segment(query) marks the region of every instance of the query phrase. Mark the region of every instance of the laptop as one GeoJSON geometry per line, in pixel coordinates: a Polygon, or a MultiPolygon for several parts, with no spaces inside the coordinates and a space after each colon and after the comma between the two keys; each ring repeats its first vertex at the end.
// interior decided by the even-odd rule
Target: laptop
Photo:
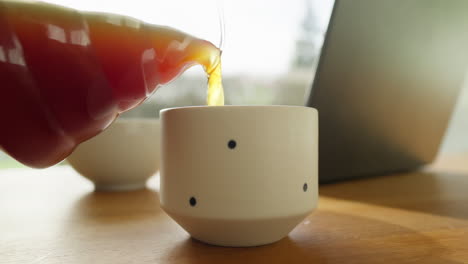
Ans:
{"type": "Polygon", "coordinates": [[[443,1],[439,0],[336,0],[322,50],[314,82],[306,104],[319,110],[319,167],[320,183],[413,170],[433,161],[437,154],[466,75],[468,63],[468,0],[443,1]]]}

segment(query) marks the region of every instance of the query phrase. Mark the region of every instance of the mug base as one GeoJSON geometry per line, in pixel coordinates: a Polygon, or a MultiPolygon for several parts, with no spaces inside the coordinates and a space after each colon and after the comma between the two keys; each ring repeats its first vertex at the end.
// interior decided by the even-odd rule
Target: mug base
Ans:
{"type": "Polygon", "coordinates": [[[189,216],[185,216],[172,213],[165,210],[170,216],[196,240],[212,245],[231,247],[249,247],[267,245],[278,241],[287,236],[310,212],[302,213],[304,214],[280,217],[260,219],[221,219],[199,218],[189,216]]]}

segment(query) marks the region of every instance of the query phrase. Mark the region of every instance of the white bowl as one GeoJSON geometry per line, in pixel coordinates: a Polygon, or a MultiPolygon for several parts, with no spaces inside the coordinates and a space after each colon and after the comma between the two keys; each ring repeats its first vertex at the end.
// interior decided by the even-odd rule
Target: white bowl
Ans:
{"type": "Polygon", "coordinates": [[[162,149],[160,197],[162,208],[194,238],[212,244],[226,246],[255,246],[275,242],[284,237],[316,207],[318,198],[318,146],[317,139],[318,115],[315,109],[306,107],[272,106],[221,106],[217,107],[190,107],[161,110],[162,149]]]}
{"type": "Polygon", "coordinates": [[[159,120],[155,119],[132,119],[118,119],[108,128],[100,134],[93,138],[79,145],[71,155],[67,159],[71,166],[82,175],[94,183],[96,190],[117,191],[123,191],[140,189],[145,187],[146,180],[158,171],[160,162],[160,131],[159,120]]]}

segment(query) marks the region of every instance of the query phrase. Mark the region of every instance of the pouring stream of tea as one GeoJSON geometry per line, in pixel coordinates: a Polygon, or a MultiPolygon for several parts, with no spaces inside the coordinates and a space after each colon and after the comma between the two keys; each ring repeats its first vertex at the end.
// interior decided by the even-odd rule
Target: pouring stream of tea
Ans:
{"type": "Polygon", "coordinates": [[[220,35],[220,41],[218,47],[220,51],[218,58],[218,62],[213,69],[206,69],[208,76],[208,84],[207,101],[207,105],[214,106],[220,106],[224,105],[224,90],[222,85],[221,66],[221,57],[224,46],[225,34],[225,27],[224,16],[223,1],[221,0],[218,3],[219,27],[220,35]]]}

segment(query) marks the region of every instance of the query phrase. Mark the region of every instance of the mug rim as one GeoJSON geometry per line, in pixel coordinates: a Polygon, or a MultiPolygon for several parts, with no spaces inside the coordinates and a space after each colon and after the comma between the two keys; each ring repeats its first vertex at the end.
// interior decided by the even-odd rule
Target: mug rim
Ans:
{"type": "Polygon", "coordinates": [[[306,106],[288,105],[231,105],[215,106],[211,106],[204,105],[200,106],[191,106],[173,107],[167,108],[160,110],[160,117],[163,113],[177,111],[195,110],[199,110],[204,109],[202,110],[224,109],[231,109],[229,110],[238,109],[275,109],[304,110],[308,111],[317,112],[316,108],[306,106]]]}

